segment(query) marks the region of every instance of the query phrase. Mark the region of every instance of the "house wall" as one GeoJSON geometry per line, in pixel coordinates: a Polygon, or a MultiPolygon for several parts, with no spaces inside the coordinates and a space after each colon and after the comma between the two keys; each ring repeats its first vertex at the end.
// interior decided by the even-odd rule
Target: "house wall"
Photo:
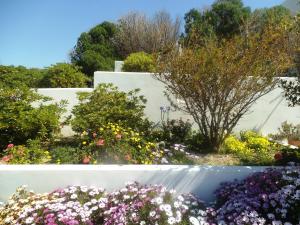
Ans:
{"type": "Polygon", "coordinates": [[[0,165],[0,201],[4,202],[13,194],[17,187],[24,185],[28,185],[28,189],[40,193],[49,192],[57,188],[62,188],[71,185],[92,185],[105,188],[110,191],[123,187],[126,182],[131,181],[137,181],[143,184],[161,184],[165,186],[169,189],[173,188],[179,193],[187,193],[192,192],[206,202],[210,202],[214,200],[214,192],[221,182],[230,181],[237,179],[241,179],[252,173],[264,170],[265,167],[224,166],[194,166],[160,165],[68,165],[0,165]]]}

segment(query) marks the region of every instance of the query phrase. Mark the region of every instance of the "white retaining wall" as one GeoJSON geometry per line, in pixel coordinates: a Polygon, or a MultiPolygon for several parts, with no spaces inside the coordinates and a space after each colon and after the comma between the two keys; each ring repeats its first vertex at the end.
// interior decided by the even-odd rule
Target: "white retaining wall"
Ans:
{"type": "Polygon", "coordinates": [[[143,184],[160,184],[164,185],[169,189],[174,188],[179,193],[186,193],[191,192],[195,194],[207,203],[214,200],[214,192],[221,182],[244,178],[251,173],[261,171],[266,167],[222,166],[200,166],[152,165],[59,165],[0,165],[0,201],[4,202],[13,194],[17,187],[24,185],[28,185],[28,190],[33,190],[38,193],[50,192],[57,188],[62,188],[71,185],[92,185],[105,188],[111,191],[123,187],[127,181],[137,181],[143,184]]]}

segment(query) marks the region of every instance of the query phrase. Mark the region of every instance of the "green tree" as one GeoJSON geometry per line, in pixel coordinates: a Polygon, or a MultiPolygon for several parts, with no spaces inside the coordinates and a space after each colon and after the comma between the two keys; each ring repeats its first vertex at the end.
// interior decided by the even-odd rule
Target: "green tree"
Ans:
{"type": "Polygon", "coordinates": [[[284,20],[287,21],[292,21],[293,17],[290,10],[286,8],[283,6],[276,6],[269,8],[257,9],[252,13],[250,23],[252,24],[250,28],[252,27],[252,29],[255,28],[256,32],[260,30],[265,26],[271,23],[275,24],[279,23],[284,20]]]}
{"type": "Polygon", "coordinates": [[[187,45],[191,41],[194,45],[196,40],[198,41],[198,44],[203,45],[203,41],[207,39],[216,38],[214,37],[222,38],[226,37],[227,38],[239,33],[241,28],[250,16],[251,11],[249,7],[244,7],[244,6],[241,0],[216,0],[212,5],[211,9],[203,11],[200,11],[196,9],[192,9],[187,13],[185,15],[185,31],[186,35],[185,42],[187,45]]]}
{"type": "Polygon", "coordinates": [[[239,33],[241,28],[246,21],[250,16],[251,11],[249,7],[244,7],[242,0],[218,0],[212,5],[212,9],[206,12],[205,17],[214,28],[217,35],[221,37],[227,37],[239,33]]]}
{"type": "Polygon", "coordinates": [[[276,84],[274,77],[281,73],[292,65],[292,60],[291,47],[294,49],[290,41],[290,28],[294,25],[286,26],[285,21],[282,21],[278,24],[266,27],[261,33],[250,33],[246,36],[242,35],[237,35],[227,39],[220,41],[213,39],[207,41],[207,44],[199,48],[187,48],[182,50],[182,52],[174,51],[158,58],[157,72],[156,77],[165,84],[169,93],[169,98],[174,106],[183,111],[191,115],[198,126],[201,134],[205,139],[207,143],[214,151],[218,151],[225,139],[232,131],[239,121],[255,102],[258,99],[272,90],[276,84]],[[172,100],[175,96],[184,101],[184,104],[178,105],[172,100]]]}
{"type": "Polygon", "coordinates": [[[87,86],[87,82],[91,80],[84,74],[79,70],[79,67],[71,64],[63,63],[58,63],[49,67],[45,69],[45,75],[42,81],[41,82],[41,87],[54,88],[68,88],[85,87],[87,86]]]}
{"type": "Polygon", "coordinates": [[[117,51],[115,47],[114,40],[117,30],[117,28],[115,24],[108,22],[104,22],[92,28],[92,29],[87,32],[82,33],[78,39],[76,45],[71,53],[71,62],[76,65],[82,68],[82,72],[83,72],[92,78],[94,72],[98,70],[113,70],[114,61],[119,58],[117,51]]]}

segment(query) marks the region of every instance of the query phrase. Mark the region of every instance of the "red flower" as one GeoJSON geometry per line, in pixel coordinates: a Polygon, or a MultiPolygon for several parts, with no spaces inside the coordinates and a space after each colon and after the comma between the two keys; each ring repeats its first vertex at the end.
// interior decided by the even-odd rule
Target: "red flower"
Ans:
{"type": "Polygon", "coordinates": [[[105,143],[104,139],[100,139],[96,142],[96,146],[103,146],[105,143]]]}
{"type": "Polygon", "coordinates": [[[7,147],[7,149],[15,147],[14,146],[14,144],[10,143],[12,144],[8,144],[7,147]]]}
{"type": "Polygon", "coordinates": [[[5,162],[9,162],[13,157],[11,154],[9,155],[4,156],[1,160],[5,162]]]}
{"type": "Polygon", "coordinates": [[[274,155],[275,160],[281,160],[283,158],[282,153],[279,152],[274,155]]]}
{"type": "Polygon", "coordinates": [[[85,164],[89,164],[91,159],[91,157],[89,156],[85,156],[82,161],[84,165],[85,164]]]}

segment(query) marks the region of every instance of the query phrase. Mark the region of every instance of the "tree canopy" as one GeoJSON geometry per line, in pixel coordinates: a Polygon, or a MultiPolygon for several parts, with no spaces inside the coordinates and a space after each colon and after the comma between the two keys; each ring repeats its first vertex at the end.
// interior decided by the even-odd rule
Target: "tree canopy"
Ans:
{"type": "Polygon", "coordinates": [[[94,72],[98,70],[105,70],[109,71],[113,70],[114,62],[117,59],[119,59],[119,56],[115,47],[114,40],[115,36],[117,32],[117,27],[114,23],[108,22],[104,22],[92,28],[92,29],[87,32],[83,32],[78,39],[76,44],[71,54],[71,62],[80,67],[85,74],[92,77],[94,72]]]}

